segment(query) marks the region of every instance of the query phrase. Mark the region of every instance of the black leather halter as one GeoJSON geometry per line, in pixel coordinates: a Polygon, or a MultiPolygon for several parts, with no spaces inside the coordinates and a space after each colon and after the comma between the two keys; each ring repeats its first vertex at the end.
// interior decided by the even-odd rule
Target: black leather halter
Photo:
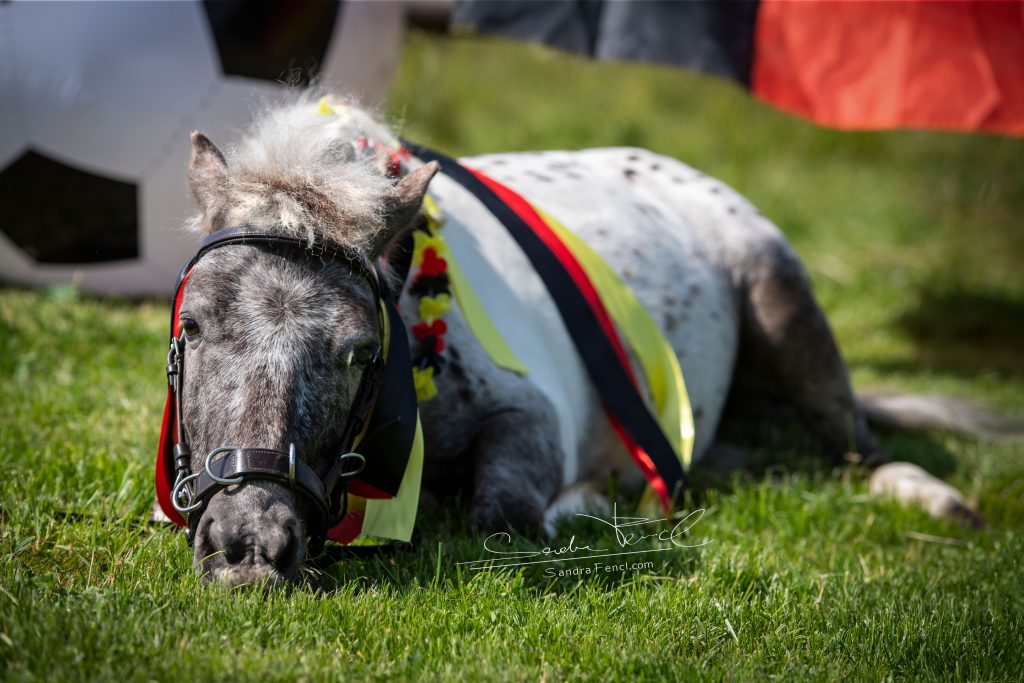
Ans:
{"type": "MultiPolygon", "coordinates": [[[[167,373],[176,408],[176,419],[173,451],[176,476],[171,499],[176,509],[187,517],[190,544],[194,538],[199,521],[213,495],[223,488],[254,479],[274,481],[287,486],[302,496],[308,504],[306,517],[310,554],[316,554],[322,548],[327,531],[344,516],[348,479],[361,471],[365,462],[363,456],[350,450],[362,431],[378,395],[384,369],[384,355],[380,346],[364,373],[333,461],[321,474],[297,457],[293,444],[289,452],[266,448],[239,448],[228,446],[212,449],[197,473],[192,470],[192,456],[182,409],[185,365],[185,341],[183,331],[180,337],[172,337],[167,362],[167,373]]],[[[188,273],[203,256],[214,249],[232,245],[280,245],[300,248],[319,258],[343,262],[370,285],[376,302],[381,302],[381,286],[376,268],[362,253],[350,247],[322,241],[310,243],[302,239],[255,231],[246,227],[234,227],[218,231],[205,238],[197,253],[180,272],[175,298],[177,302],[188,273]]],[[[378,321],[382,344],[385,337],[385,316],[388,312],[379,306],[378,321]]],[[[401,335],[401,330],[395,330],[390,336],[401,335]]]]}

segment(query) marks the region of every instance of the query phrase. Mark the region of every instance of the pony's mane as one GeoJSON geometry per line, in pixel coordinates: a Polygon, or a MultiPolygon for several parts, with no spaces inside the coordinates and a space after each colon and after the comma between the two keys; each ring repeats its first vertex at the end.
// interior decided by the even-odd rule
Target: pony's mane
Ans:
{"type": "Polygon", "coordinates": [[[351,103],[332,102],[333,107],[306,94],[291,103],[269,107],[255,119],[245,136],[227,155],[232,181],[226,221],[309,240],[325,239],[356,248],[365,247],[383,227],[383,197],[393,183],[373,156],[356,153],[354,143],[361,138],[397,145],[393,133],[366,111],[351,103]]]}

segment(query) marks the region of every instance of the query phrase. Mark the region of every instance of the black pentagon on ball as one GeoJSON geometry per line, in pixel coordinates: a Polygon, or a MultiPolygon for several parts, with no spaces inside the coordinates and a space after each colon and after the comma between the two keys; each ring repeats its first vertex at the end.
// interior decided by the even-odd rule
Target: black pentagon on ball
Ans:
{"type": "Polygon", "coordinates": [[[139,253],[138,189],[135,184],[121,181],[76,168],[33,151],[28,151],[0,172],[0,230],[36,262],[55,264],[93,263],[137,258],[139,253]]]}
{"type": "Polygon", "coordinates": [[[205,0],[203,4],[214,38],[223,74],[286,82],[295,85],[308,85],[310,76],[315,73],[323,61],[335,26],[339,5],[339,1],[296,2],[285,0],[205,0]]]}

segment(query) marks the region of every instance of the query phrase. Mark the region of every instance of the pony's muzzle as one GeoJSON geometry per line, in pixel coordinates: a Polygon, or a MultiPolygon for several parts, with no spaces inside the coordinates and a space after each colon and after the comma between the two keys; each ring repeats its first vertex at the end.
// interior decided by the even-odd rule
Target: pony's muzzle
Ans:
{"type": "Polygon", "coordinates": [[[225,488],[213,495],[196,530],[195,544],[195,566],[207,580],[218,581],[233,586],[267,583],[278,584],[294,579],[307,551],[302,521],[291,493],[285,487],[271,481],[251,481],[225,488]]]}

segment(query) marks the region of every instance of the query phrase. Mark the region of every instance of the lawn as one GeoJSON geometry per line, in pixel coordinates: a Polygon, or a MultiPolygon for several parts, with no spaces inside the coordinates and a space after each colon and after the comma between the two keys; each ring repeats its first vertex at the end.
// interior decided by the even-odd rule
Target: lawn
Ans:
{"type": "MultiPolygon", "coordinates": [[[[1024,445],[987,443],[946,435],[882,434],[889,451],[949,479],[981,507],[991,526],[974,532],[868,496],[864,473],[824,467],[810,442],[789,424],[764,423],[746,429],[762,466],[747,476],[695,485],[690,503],[707,511],[690,536],[703,547],[658,554],[652,568],[579,577],[549,575],[541,569],[477,571],[455,564],[481,557],[481,539],[468,535],[459,503],[421,518],[422,542],[407,554],[347,561],[329,570],[318,588],[232,594],[198,582],[182,535],[143,524],[152,498],[152,466],[163,401],[166,303],[94,299],[65,286],[44,291],[0,290],[0,665],[3,680],[445,680],[856,679],[1019,680],[1024,663],[1024,445]]],[[[1024,140],[930,132],[843,133],[823,130],[755,102],[728,83],[664,68],[633,65],[596,65],[530,46],[412,34],[406,44],[388,115],[411,138],[455,153],[638,144],[679,158],[739,189],[781,226],[804,258],[859,387],[949,392],[1020,416],[1024,411],[1024,140]]],[[[592,540],[602,534],[599,524],[585,523],[563,532],[592,540]]]]}

